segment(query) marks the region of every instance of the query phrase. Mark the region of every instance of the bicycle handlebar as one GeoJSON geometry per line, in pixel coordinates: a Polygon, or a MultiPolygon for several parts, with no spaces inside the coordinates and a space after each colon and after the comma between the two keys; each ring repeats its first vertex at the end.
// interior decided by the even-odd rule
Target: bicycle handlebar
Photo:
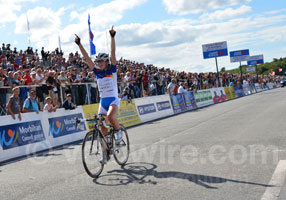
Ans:
{"type": "Polygon", "coordinates": [[[85,121],[89,122],[87,121],[95,121],[96,123],[100,120],[102,122],[102,126],[104,126],[106,128],[110,128],[110,126],[105,123],[105,119],[101,114],[99,118],[96,114],[94,117],[95,118],[90,118],[84,119],[76,118],[76,126],[80,123],[85,121]]]}

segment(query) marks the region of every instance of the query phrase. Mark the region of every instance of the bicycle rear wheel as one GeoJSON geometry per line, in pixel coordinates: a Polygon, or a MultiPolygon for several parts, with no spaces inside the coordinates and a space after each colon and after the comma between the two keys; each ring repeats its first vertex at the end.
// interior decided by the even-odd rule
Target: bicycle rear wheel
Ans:
{"type": "Polygon", "coordinates": [[[123,125],[120,125],[120,128],[122,132],[122,140],[119,144],[115,144],[115,134],[113,134],[113,154],[116,162],[120,165],[125,165],[129,157],[130,150],[129,143],[129,138],[126,130],[123,125]]]}
{"type": "Polygon", "coordinates": [[[87,133],[83,141],[82,148],[82,159],[83,165],[88,175],[92,177],[93,178],[97,178],[101,173],[103,169],[104,165],[100,162],[103,158],[104,149],[102,148],[101,139],[98,135],[98,133],[94,133],[93,131],[87,133]]]}

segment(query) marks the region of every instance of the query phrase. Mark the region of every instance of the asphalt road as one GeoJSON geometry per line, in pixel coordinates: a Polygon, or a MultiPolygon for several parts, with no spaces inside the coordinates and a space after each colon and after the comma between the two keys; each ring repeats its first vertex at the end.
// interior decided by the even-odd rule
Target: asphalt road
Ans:
{"type": "MultiPolygon", "coordinates": [[[[221,199],[255,199],[260,200],[268,189],[278,188],[270,182],[280,160],[286,160],[286,89],[282,88],[253,95],[219,104],[128,129],[131,145],[131,156],[127,165],[123,168],[117,165],[113,159],[106,165],[100,177],[95,180],[89,177],[84,170],[81,160],[81,143],[74,144],[13,162],[0,166],[0,199],[111,199],[205,199],[210,200],[221,199]]],[[[286,199],[286,188],[285,184],[281,188],[280,199],[286,199]]]]}

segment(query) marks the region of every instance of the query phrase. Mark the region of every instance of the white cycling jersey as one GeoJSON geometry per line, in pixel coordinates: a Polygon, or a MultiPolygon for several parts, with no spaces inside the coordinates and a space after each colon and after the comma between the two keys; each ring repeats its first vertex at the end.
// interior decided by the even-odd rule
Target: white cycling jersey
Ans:
{"type": "Polygon", "coordinates": [[[112,65],[111,63],[106,69],[102,70],[98,70],[95,66],[93,70],[96,75],[97,83],[101,99],[102,98],[110,97],[114,97],[118,98],[118,94],[117,75],[117,70],[116,65],[112,65]]]}

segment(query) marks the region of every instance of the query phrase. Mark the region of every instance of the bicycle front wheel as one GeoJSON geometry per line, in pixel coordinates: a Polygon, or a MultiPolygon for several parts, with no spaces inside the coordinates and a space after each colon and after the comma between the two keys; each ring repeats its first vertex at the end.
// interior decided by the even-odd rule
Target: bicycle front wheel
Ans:
{"type": "Polygon", "coordinates": [[[123,125],[120,125],[120,128],[122,132],[122,140],[119,144],[115,144],[115,134],[113,134],[113,153],[115,160],[118,164],[122,166],[125,165],[129,157],[130,149],[129,144],[129,140],[127,132],[123,125]]]}
{"type": "Polygon", "coordinates": [[[92,177],[93,178],[97,178],[101,173],[103,169],[104,165],[102,162],[104,150],[103,150],[101,142],[101,138],[99,137],[98,133],[92,131],[87,133],[83,141],[82,148],[82,159],[83,165],[88,175],[92,177]]]}

